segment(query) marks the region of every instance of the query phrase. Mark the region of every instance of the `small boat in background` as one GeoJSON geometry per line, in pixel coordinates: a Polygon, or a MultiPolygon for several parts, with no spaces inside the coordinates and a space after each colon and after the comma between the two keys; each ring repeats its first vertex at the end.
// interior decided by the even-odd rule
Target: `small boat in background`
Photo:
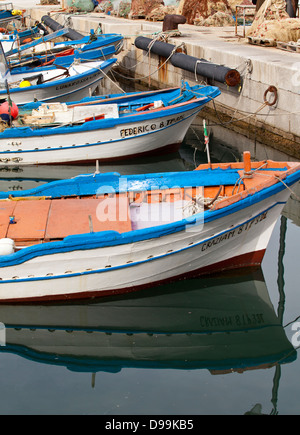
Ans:
{"type": "MultiPolygon", "coordinates": [[[[5,28],[0,28],[0,41],[2,45],[4,52],[5,53],[9,52],[18,46],[20,48],[24,44],[29,42],[41,35],[39,34],[40,30],[38,26],[33,26],[33,27],[22,29],[24,28],[14,28],[14,30],[9,30],[5,28]]],[[[21,54],[21,50],[19,50],[18,55],[19,57],[21,54]]]]}
{"type": "Polygon", "coordinates": [[[14,20],[20,20],[22,17],[22,11],[20,10],[14,9],[13,4],[12,2],[0,2],[0,27],[14,20]]]}
{"type": "Polygon", "coordinates": [[[18,35],[14,35],[16,41],[15,44],[16,46],[10,50],[5,52],[7,58],[17,59],[21,59],[26,56],[43,55],[47,54],[50,55],[56,54],[67,49],[76,49],[84,52],[102,49],[105,47],[113,45],[115,49],[115,53],[118,54],[122,48],[124,37],[120,34],[108,34],[94,35],[92,32],[90,36],[83,37],[81,40],[61,41],[57,41],[58,38],[64,37],[68,34],[69,28],[63,28],[56,31],[22,45],[18,44],[19,39],[18,35]]]}
{"type": "MultiPolygon", "coordinates": [[[[88,98],[79,102],[67,104],[42,104],[38,103],[26,105],[21,108],[17,120],[12,127],[4,130],[0,135],[0,162],[9,165],[17,163],[21,165],[85,162],[99,160],[99,162],[117,160],[149,154],[174,151],[178,149],[192,121],[202,108],[221,93],[217,87],[197,85],[192,88],[186,83],[180,88],[112,95],[88,98]]],[[[11,98],[14,102],[14,94],[12,89],[11,98]]]]}
{"type": "Polygon", "coordinates": [[[17,73],[19,68],[25,67],[28,68],[38,68],[51,65],[58,67],[67,67],[75,63],[90,62],[109,59],[116,54],[114,45],[110,45],[102,48],[86,51],[77,50],[70,48],[53,54],[49,53],[42,55],[25,56],[21,58],[12,58],[8,59],[8,64],[10,69],[13,73],[17,73]]]}
{"type": "Polygon", "coordinates": [[[6,58],[0,43],[0,71],[2,78],[2,90],[0,87],[0,100],[4,101],[10,98],[17,106],[35,101],[58,101],[63,102],[68,101],[72,101],[77,98],[80,99],[92,94],[98,85],[100,81],[108,72],[116,61],[115,58],[97,61],[75,63],[73,56],[68,65],[65,61],[64,65],[49,65],[41,67],[32,68],[24,66],[19,68],[9,68],[6,58]]]}
{"type": "Polygon", "coordinates": [[[251,162],[250,153],[245,152],[243,162],[200,165],[195,171],[172,172],[121,176],[117,173],[97,173],[49,183],[27,191],[0,193],[0,302],[7,302],[65,300],[115,295],[182,278],[257,266],[261,263],[275,224],[291,193],[291,187],[300,180],[300,163],[267,161],[251,162]]]}

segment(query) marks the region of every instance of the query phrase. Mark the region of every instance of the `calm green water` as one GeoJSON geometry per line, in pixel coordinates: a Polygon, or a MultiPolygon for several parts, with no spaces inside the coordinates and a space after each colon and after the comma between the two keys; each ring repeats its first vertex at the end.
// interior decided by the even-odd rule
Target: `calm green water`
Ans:
{"type": "MultiPolygon", "coordinates": [[[[260,413],[267,414],[299,414],[300,379],[298,351],[293,348],[298,345],[293,328],[300,313],[299,262],[300,233],[299,222],[299,202],[291,198],[274,231],[261,268],[250,275],[239,275],[181,281],[171,285],[154,288],[125,297],[72,305],[42,306],[0,306],[0,321],[6,325],[6,346],[0,346],[0,381],[1,401],[0,414],[96,414],[108,416],[121,415],[203,415],[260,413]]],[[[155,159],[110,167],[101,167],[102,171],[114,170],[124,173],[193,169],[195,162],[205,161],[206,156],[201,147],[195,152],[193,139],[182,147],[179,154],[163,159],[155,159]]],[[[0,189],[23,189],[51,179],[73,176],[78,173],[94,171],[92,167],[73,168],[53,168],[10,172],[0,171],[0,189]]],[[[232,160],[239,152],[223,144],[212,143],[212,159],[232,160]]]]}

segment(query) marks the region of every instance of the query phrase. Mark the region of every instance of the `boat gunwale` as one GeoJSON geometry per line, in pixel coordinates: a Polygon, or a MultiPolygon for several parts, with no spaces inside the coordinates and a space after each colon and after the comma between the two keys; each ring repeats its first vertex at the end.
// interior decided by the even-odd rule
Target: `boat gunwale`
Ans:
{"type": "MultiPolygon", "coordinates": [[[[112,64],[118,60],[115,58],[111,58],[103,61],[86,62],[89,63],[102,63],[96,67],[91,67],[85,72],[76,74],[76,75],[58,79],[59,80],[54,80],[58,77],[55,77],[48,82],[38,85],[34,85],[23,88],[10,88],[9,90],[12,95],[14,94],[33,91],[38,90],[42,90],[51,87],[63,84],[67,84],[74,80],[83,79],[86,77],[96,73],[103,73],[103,70],[108,67],[112,64]]],[[[3,95],[7,95],[7,90],[0,90],[0,99],[3,95]]],[[[64,68],[68,69],[73,65],[68,65],[70,66],[64,68]]],[[[36,71],[32,71],[33,74],[36,71]]],[[[23,78],[26,79],[26,76],[23,78]]],[[[10,83],[7,84],[10,86],[10,83]]]]}
{"type": "MultiPolygon", "coordinates": [[[[182,113],[182,108],[186,108],[183,113],[186,113],[188,110],[199,109],[214,98],[221,94],[213,91],[213,95],[209,95],[160,108],[149,111],[143,111],[134,113],[130,113],[118,118],[106,118],[83,123],[79,125],[69,125],[73,123],[69,121],[68,125],[56,126],[49,127],[47,126],[33,128],[32,126],[20,126],[7,129],[0,133],[0,139],[17,138],[22,138],[27,132],[31,137],[50,136],[54,136],[60,134],[80,133],[86,131],[91,131],[101,129],[108,129],[119,124],[133,123],[155,119],[165,116],[177,115],[182,113]]],[[[30,150],[21,150],[20,152],[32,151],[30,150]]],[[[102,104],[106,104],[105,99],[102,104]]],[[[170,127],[175,124],[170,124],[169,127],[170,127]]],[[[134,135],[132,138],[136,137],[138,135],[134,135]]],[[[154,133],[158,131],[154,129],[154,133]]],[[[123,139],[120,136],[119,140],[123,139]]],[[[128,137],[123,138],[128,140],[128,137]]],[[[101,106],[102,102],[98,105],[101,106]]],[[[6,154],[8,151],[4,151],[6,154]]]]}
{"type": "MultiPolygon", "coordinates": [[[[71,133],[76,134],[87,132],[91,132],[99,130],[108,130],[112,127],[115,127],[119,125],[128,124],[128,117],[116,118],[102,119],[83,123],[69,128],[73,130],[68,132],[68,127],[60,127],[65,130],[60,132],[59,128],[52,127],[54,128],[48,132],[37,130],[37,132],[42,134],[33,134],[29,137],[38,137],[62,135],[71,133]],[[113,125],[112,121],[116,121],[113,125]],[[122,120],[122,123],[117,121],[122,120]]],[[[52,151],[60,151],[77,147],[75,148],[103,145],[107,143],[121,142],[138,138],[152,134],[156,134],[166,129],[171,128],[181,122],[195,115],[195,111],[193,113],[171,124],[155,130],[130,136],[119,137],[115,139],[111,139],[104,141],[100,141],[93,143],[78,144],[65,146],[61,146],[53,148],[29,149],[16,149],[0,151],[0,154],[19,154],[31,152],[52,151]]],[[[161,119],[161,113],[156,113],[155,117],[150,117],[136,120],[136,122],[145,121],[153,119],[161,119]]],[[[164,116],[172,116],[182,112],[180,107],[171,110],[170,113],[164,114],[164,116]]],[[[18,135],[1,137],[1,132],[0,135],[0,139],[21,139],[25,135],[18,135]]],[[[203,105],[197,106],[195,107],[188,107],[183,114],[185,115],[188,111],[192,110],[196,111],[196,115],[203,105]]],[[[130,119],[130,125],[135,122],[135,118],[130,119]]],[[[36,131],[29,128],[34,132],[36,131]]]]}

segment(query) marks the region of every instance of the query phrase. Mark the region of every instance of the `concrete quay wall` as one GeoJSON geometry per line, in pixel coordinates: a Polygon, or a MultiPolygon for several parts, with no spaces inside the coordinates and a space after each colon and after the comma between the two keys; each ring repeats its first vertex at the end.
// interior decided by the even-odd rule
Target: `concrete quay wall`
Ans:
{"type": "MultiPolygon", "coordinates": [[[[215,105],[209,104],[201,114],[213,122],[235,131],[252,140],[283,152],[296,159],[300,159],[300,53],[281,50],[273,47],[265,47],[248,44],[247,40],[236,36],[234,27],[215,28],[180,25],[181,37],[169,38],[168,42],[177,46],[184,45],[187,54],[238,70],[242,78],[242,85],[232,88],[209,79],[209,83],[218,86],[222,93],[215,101],[215,105]],[[278,97],[276,104],[272,106],[264,105],[264,93],[271,86],[277,87],[278,97]]],[[[193,73],[175,67],[166,59],[154,54],[149,55],[144,51],[135,47],[134,42],[137,36],[155,37],[162,29],[162,23],[142,20],[128,20],[97,13],[81,14],[67,14],[60,12],[53,12],[53,8],[43,6],[30,9],[31,20],[39,20],[51,10],[51,16],[61,24],[72,28],[85,35],[89,34],[90,29],[97,29],[100,23],[103,33],[122,33],[125,38],[124,48],[118,56],[118,65],[114,76],[121,82],[142,85],[146,87],[161,88],[180,85],[182,80],[186,80],[192,85],[204,81],[204,77],[197,76],[193,73]]],[[[242,28],[238,29],[238,33],[242,34],[242,28]]]]}

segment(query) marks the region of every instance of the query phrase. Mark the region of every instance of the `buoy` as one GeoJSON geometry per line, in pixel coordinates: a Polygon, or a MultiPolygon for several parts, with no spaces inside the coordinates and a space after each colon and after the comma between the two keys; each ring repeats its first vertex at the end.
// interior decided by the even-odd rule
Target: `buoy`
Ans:
{"type": "Polygon", "coordinates": [[[10,103],[6,101],[0,105],[0,118],[8,124],[10,124],[12,120],[13,120],[17,117],[19,112],[18,108],[16,104],[12,102],[10,103]]]}
{"type": "Polygon", "coordinates": [[[29,81],[25,80],[23,80],[22,82],[21,80],[20,86],[21,88],[31,86],[31,83],[29,81]]]}
{"type": "Polygon", "coordinates": [[[15,9],[11,11],[12,15],[14,16],[18,15],[22,15],[22,11],[20,10],[15,9]]]}
{"type": "Polygon", "coordinates": [[[15,103],[12,102],[11,105],[6,101],[0,105],[0,114],[5,113],[5,114],[9,114],[11,115],[13,119],[17,117],[19,112],[18,107],[15,103]]]}
{"type": "Polygon", "coordinates": [[[13,240],[8,238],[3,238],[1,239],[0,240],[0,256],[3,255],[9,255],[15,252],[15,244],[13,240]]]}

